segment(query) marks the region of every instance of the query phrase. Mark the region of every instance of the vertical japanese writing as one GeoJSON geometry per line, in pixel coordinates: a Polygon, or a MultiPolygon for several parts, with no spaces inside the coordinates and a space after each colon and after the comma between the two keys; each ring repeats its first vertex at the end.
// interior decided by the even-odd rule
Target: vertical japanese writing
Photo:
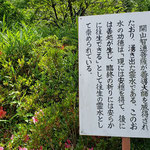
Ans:
{"type": "Polygon", "coordinates": [[[100,128],[103,128],[103,114],[104,116],[103,111],[103,92],[104,88],[103,90],[102,79],[102,67],[100,63],[100,62],[102,58],[102,27],[101,23],[96,23],[96,37],[97,51],[96,49],[97,53],[96,56],[97,72],[97,77],[96,81],[97,80],[96,88],[97,104],[96,102],[97,108],[98,123],[98,127],[100,128]]]}
{"type": "Polygon", "coordinates": [[[129,30],[128,32],[130,33],[130,38],[133,40],[135,40],[135,21],[134,20],[130,20],[128,24],[129,30]]]}
{"type": "Polygon", "coordinates": [[[114,70],[113,65],[106,65],[106,70],[107,76],[106,74],[107,78],[107,83],[108,97],[108,110],[107,115],[108,113],[108,119],[109,123],[108,124],[108,128],[112,129],[110,128],[114,127],[114,108],[113,93],[113,89],[114,87],[113,82],[113,78],[114,74],[113,72],[114,70]]]}
{"type": "Polygon", "coordinates": [[[127,137],[131,137],[150,138],[150,100],[150,71],[150,50],[150,20],[148,20],[150,12],[132,13],[127,13],[111,15],[100,15],[79,17],[79,88],[80,110],[80,133],[83,135],[93,135],[127,137]]]}
{"type": "Polygon", "coordinates": [[[129,66],[129,77],[130,93],[130,101],[132,105],[131,104],[130,117],[130,129],[133,130],[137,130],[137,123],[136,108],[135,110],[136,106],[136,91],[135,93],[136,85],[136,68],[135,63],[136,65],[135,56],[136,49],[135,44],[135,22],[134,20],[130,20],[128,23],[128,29],[130,40],[132,44],[129,45],[129,50],[128,48],[129,56],[129,62],[128,60],[129,66]]]}
{"type": "MultiPolygon", "coordinates": [[[[112,64],[111,63],[107,65],[106,66],[106,73],[107,83],[108,99],[108,112],[107,110],[108,118],[108,128],[110,129],[114,127],[114,107],[113,94],[114,82],[113,84],[114,80],[113,82],[114,72],[114,68],[112,64]]],[[[107,22],[107,32],[106,30],[107,34],[106,38],[107,44],[107,51],[106,49],[107,55],[107,59],[111,61],[112,61],[113,57],[113,31],[112,29],[113,25],[112,21],[108,21],[110,22],[107,22]]]]}
{"type": "Polygon", "coordinates": [[[113,47],[112,49],[113,41],[113,37],[112,33],[113,35],[112,26],[112,22],[110,21],[111,22],[107,22],[107,34],[106,38],[107,44],[107,58],[111,60],[112,62],[113,52],[113,47]]]}
{"type": "Polygon", "coordinates": [[[117,61],[118,69],[118,85],[119,95],[118,99],[119,105],[121,109],[122,114],[119,115],[119,128],[121,129],[125,129],[126,119],[124,112],[125,108],[125,81],[124,68],[125,64],[124,57],[124,22],[121,20],[120,19],[117,23],[117,44],[119,57],[117,61]]]}
{"type": "Polygon", "coordinates": [[[147,89],[148,84],[148,80],[147,63],[147,25],[141,25],[139,26],[140,40],[140,64],[141,68],[140,66],[141,74],[141,92],[142,102],[141,106],[142,122],[142,130],[149,130],[148,127],[148,119],[149,115],[148,100],[148,87],[147,89]]]}
{"type": "Polygon", "coordinates": [[[91,38],[92,32],[91,27],[91,23],[87,23],[86,26],[86,54],[87,58],[86,61],[87,71],[91,73],[89,74],[92,74],[92,66],[91,68],[92,60],[91,56],[92,54],[92,48],[91,50],[92,44],[92,36],[91,38]]]}

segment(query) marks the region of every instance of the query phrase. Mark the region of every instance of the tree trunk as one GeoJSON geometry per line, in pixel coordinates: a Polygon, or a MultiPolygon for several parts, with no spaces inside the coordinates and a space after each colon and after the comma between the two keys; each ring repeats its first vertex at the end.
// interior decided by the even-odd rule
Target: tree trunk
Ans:
{"type": "Polygon", "coordinates": [[[52,7],[54,11],[56,20],[58,20],[57,12],[55,7],[56,5],[53,0],[51,0],[52,4],[52,7]]]}

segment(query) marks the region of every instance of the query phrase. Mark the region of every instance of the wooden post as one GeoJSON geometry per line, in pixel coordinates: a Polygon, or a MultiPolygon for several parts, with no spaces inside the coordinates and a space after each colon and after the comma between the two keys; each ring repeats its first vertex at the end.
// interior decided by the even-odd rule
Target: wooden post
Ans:
{"type": "Polygon", "coordinates": [[[122,137],[122,150],[130,150],[130,138],[122,137]]]}

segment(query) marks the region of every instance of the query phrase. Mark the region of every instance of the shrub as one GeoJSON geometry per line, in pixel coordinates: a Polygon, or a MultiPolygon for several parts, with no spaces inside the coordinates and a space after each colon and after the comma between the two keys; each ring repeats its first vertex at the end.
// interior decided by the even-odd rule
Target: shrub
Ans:
{"type": "MultiPolygon", "coordinates": [[[[11,2],[5,0],[1,0],[0,3],[1,7],[0,5],[0,18],[1,24],[3,20],[3,16],[6,16],[5,20],[8,28],[9,26],[10,28],[13,27],[14,23],[15,25],[17,21],[18,22],[20,23],[23,19],[24,21],[24,16],[21,11],[14,6],[11,2]]],[[[1,26],[0,28],[1,30],[1,26]]]]}
{"type": "MultiPolygon", "coordinates": [[[[19,36],[11,34],[7,32],[8,35],[3,36],[1,34],[1,38],[3,38],[3,45],[1,45],[0,66],[0,81],[1,85],[0,96],[0,104],[5,110],[7,112],[5,117],[1,121],[0,127],[3,128],[2,133],[5,133],[5,137],[1,133],[1,142],[7,143],[7,147],[15,149],[19,147],[34,147],[38,143],[43,141],[42,139],[48,140],[49,136],[44,131],[47,125],[54,125],[54,127],[50,130],[47,131],[51,133],[51,140],[55,137],[63,136],[62,139],[62,145],[60,144],[57,145],[58,140],[54,141],[53,145],[62,146],[64,141],[68,138],[68,133],[65,134],[64,132],[69,129],[70,124],[65,126],[65,120],[68,120],[66,111],[70,111],[78,106],[77,95],[77,82],[78,78],[77,65],[77,55],[75,52],[76,47],[72,46],[63,46],[56,36],[51,36],[34,42],[37,37],[36,36],[32,36],[32,32],[27,32],[25,33],[23,28],[23,38],[19,38],[19,36]],[[39,108],[43,110],[45,115],[41,118],[38,119],[39,123],[36,125],[31,122],[31,118],[34,116],[34,112],[39,110],[39,108]],[[60,132],[60,128],[55,128],[58,126],[59,122],[55,124],[56,119],[61,121],[60,126],[65,129],[63,133],[60,132]],[[33,140],[30,140],[31,146],[28,142],[24,144],[24,138],[27,134],[33,140]],[[65,104],[67,108],[63,113],[57,114],[64,110],[65,104]],[[14,136],[13,140],[10,140],[10,138],[13,134],[14,136]],[[57,109],[54,111],[48,111],[50,110],[54,110],[55,106],[57,109]],[[45,122],[45,124],[39,122],[42,118],[41,122],[45,122]],[[45,134],[43,135],[39,137],[39,134],[45,134]],[[56,129],[56,133],[52,132],[56,129]],[[9,127],[9,131],[7,130],[9,127]]],[[[41,146],[46,146],[46,143],[41,143],[41,146]]],[[[74,121],[78,121],[71,119],[74,121]]]]}

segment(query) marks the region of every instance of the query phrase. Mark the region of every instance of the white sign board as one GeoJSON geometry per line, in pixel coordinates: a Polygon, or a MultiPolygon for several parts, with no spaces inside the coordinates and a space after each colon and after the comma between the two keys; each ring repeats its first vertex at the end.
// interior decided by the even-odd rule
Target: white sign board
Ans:
{"type": "Polygon", "coordinates": [[[150,12],[137,12],[135,13],[129,13],[106,15],[93,16],[79,17],[79,100],[80,122],[80,134],[83,135],[111,136],[128,137],[139,137],[150,138],[150,12]]]}

